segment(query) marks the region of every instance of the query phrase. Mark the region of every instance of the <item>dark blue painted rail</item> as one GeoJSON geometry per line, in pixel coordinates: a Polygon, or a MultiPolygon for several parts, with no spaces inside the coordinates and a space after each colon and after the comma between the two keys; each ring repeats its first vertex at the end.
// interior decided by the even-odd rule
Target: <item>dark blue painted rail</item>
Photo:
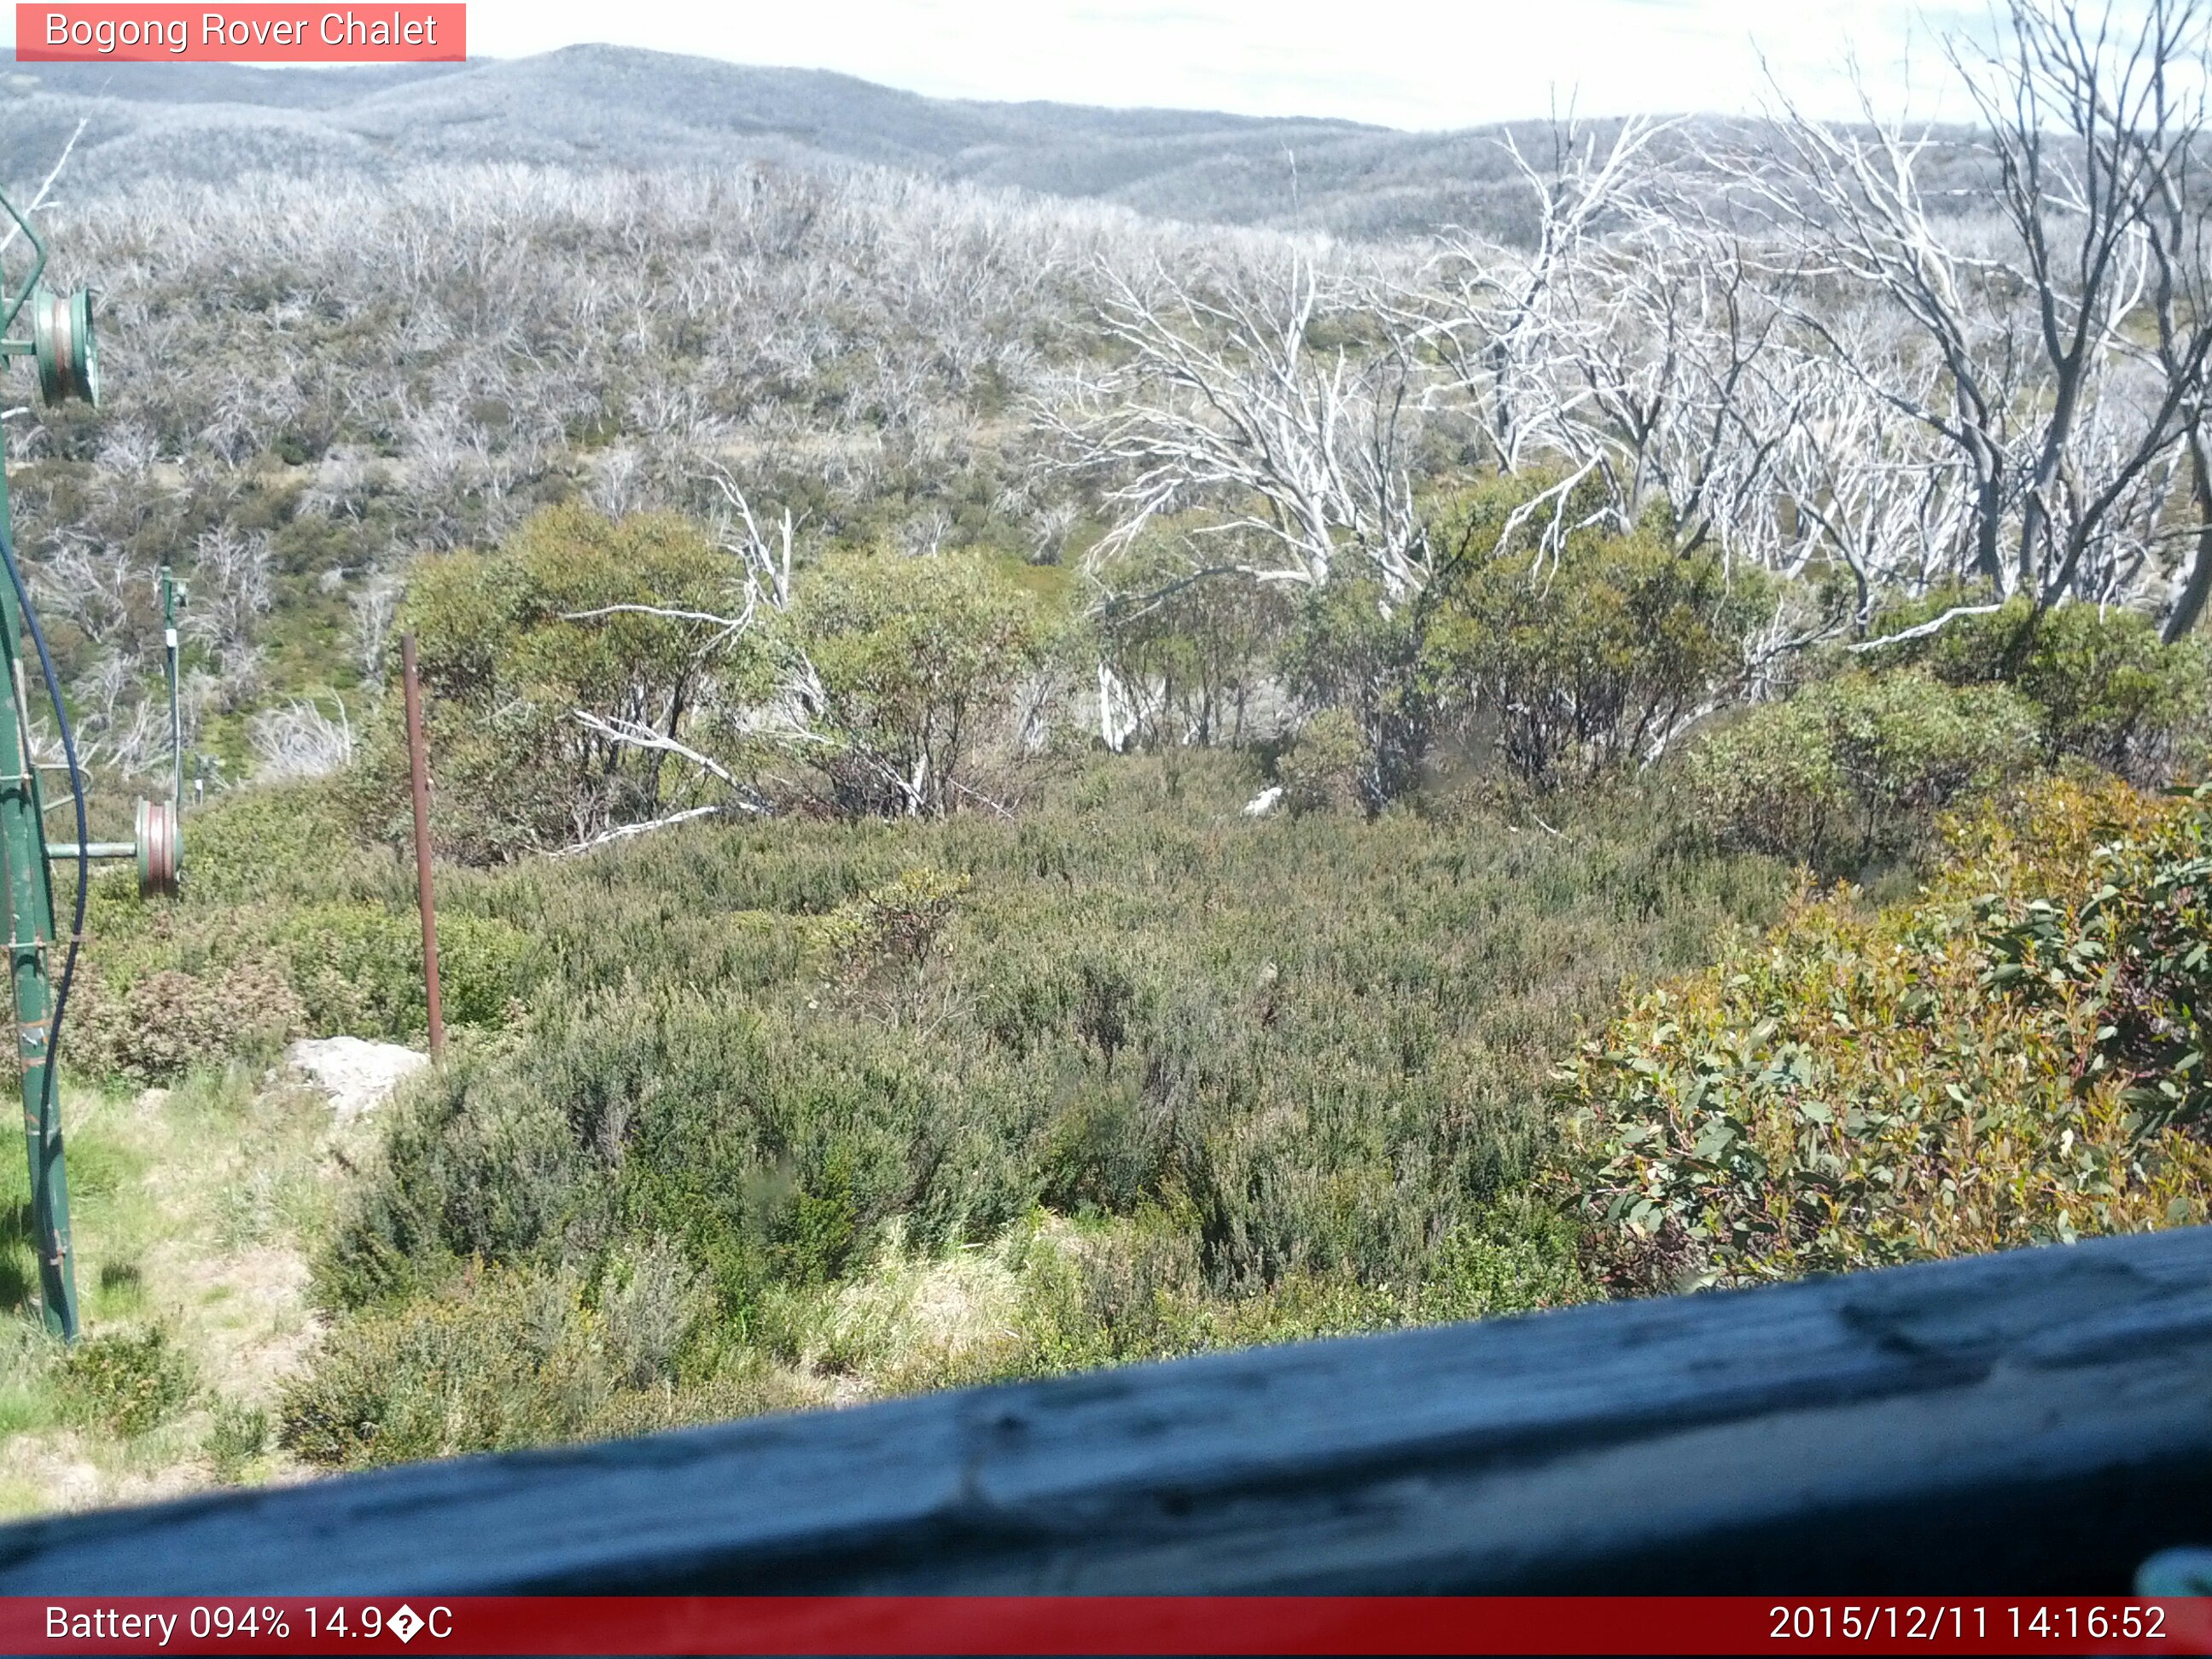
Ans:
{"type": "Polygon", "coordinates": [[[2116,1592],[2154,1550],[2212,1539],[2212,1230],[2194,1229],[1726,1295],[1586,1308],[1529,1318],[1244,1352],[542,1453],[455,1461],[294,1487],[30,1522],[0,1529],[0,1593],[670,1591],[1265,1592],[2116,1592]]]}

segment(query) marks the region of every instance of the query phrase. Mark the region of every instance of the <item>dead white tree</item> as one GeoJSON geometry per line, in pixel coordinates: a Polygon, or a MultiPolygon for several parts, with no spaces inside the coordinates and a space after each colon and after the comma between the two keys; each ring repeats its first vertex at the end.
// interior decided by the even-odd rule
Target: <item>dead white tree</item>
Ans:
{"type": "Polygon", "coordinates": [[[1072,465],[1113,479],[1107,496],[1120,515],[1101,551],[1124,547],[1158,517],[1206,507],[1215,517],[1206,529],[1261,555],[1200,566],[1188,580],[1232,574],[1267,584],[1320,587],[1345,563],[1376,578],[1393,601],[1419,592],[1431,575],[1431,547],[1414,501],[1407,450],[1413,419],[1413,366],[1404,340],[1380,325],[1372,296],[1324,278],[1310,258],[1297,254],[1269,267],[1239,269],[1203,283],[1155,270],[1142,289],[1121,272],[1108,270],[1101,326],[1118,364],[1075,372],[1039,412],[1072,465]]]}
{"type": "Polygon", "coordinates": [[[717,815],[725,809],[719,805],[711,805],[689,808],[650,820],[621,825],[594,834],[572,845],[553,851],[549,856],[558,859],[576,856],[604,846],[662,829],[717,815]]]}
{"type": "MultiPolygon", "coordinates": [[[[2074,127],[2103,141],[2106,168],[2130,167],[2150,268],[2144,304],[2151,323],[2151,340],[2138,354],[2152,362],[2172,401],[2181,435],[2179,487],[2187,489],[2187,510],[2155,515],[2180,520],[2179,526],[2142,525],[2127,539],[2162,565],[2163,541],[2178,534],[2188,550],[2161,631],[2170,644],[2196,626],[2212,592],[2212,441],[2208,441],[2207,383],[2212,367],[2212,244],[2208,244],[2207,181],[2200,161],[2207,128],[2207,75],[2212,72],[2212,44],[2204,9],[2194,0],[2155,0],[2137,40],[2137,54],[2146,58],[2148,84],[2134,103],[2101,90],[2084,70],[2095,68],[2095,55],[2085,53],[2065,15],[2032,14],[2021,22],[2026,51],[2069,106],[2087,105],[2088,119],[2077,115],[2074,127]]],[[[2154,490],[2160,509],[2168,506],[2164,492],[2154,490]]]]}
{"type": "Polygon", "coordinates": [[[1553,118],[1534,160],[1510,133],[1501,141],[1528,193],[1534,220],[1533,243],[1524,252],[1461,228],[1448,231],[1414,289],[1401,297],[1395,312],[1402,327],[1437,357],[1445,372],[1426,393],[1471,416],[1494,465],[1510,476],[1568,453],[1560,422],[1574,411],[1577,398],[1559,361],[1561,334],[1583,325],[1574,275],[1639,181],[1653,143],[1670,125],[1637,118],[1622,121],[1607,143],[1570,118],[1553,118]]]}
{"type": "MultiPolygon", "coordinates": [[[[65,167],[88,124],[88,118],[80,119],[65,142],[54,163],[29,200],[21,210],[26,219],[50,206],[52,189],[65,167]]],[[[0,235],[0,253],[4,253],[15,240],[20,231],[20,226],[11,222],[0,235]]]]}
{"type": "Polygon", "coordinates": [[[1781,569],[1800,558],[1804,533],[1775,482],[1784,452],[1807,413],[1807,382],[1788,351],[1790,273],[1741,228],[1710,211],[1711,177],[1662,164],[1656,144],[1672,124],[1630,120],[1614,127],[1610,139],[1555,119],[1540,161],[1508,140],[1534,217],[1534,244],[1523,252],[1455,233],[1395,315],[1442,371],[1424,389],[1424,403],[1469,416],[1499,471],[1549,477],[1504,526],[1500,548],[1534,529],[1540,550],[1556,555],[1571,530],[1596,524],[1620,532],[1657,522],[1685,554],[1712,547],[1723,557],[1781,569]],[[1599,503],[1571,515],[1569,501],[1587,501],[1595,479],[1599,503]]]}
{"type": "MultiPolygon", "coordinates": [[[[1917,596],[1954,580],[1969,535],[1973,481],[1955,452],[1920,422],[1873,390],[1867,379],[1822,350],[1792,349],[1787,359],[1803,388],[1804,412],[1774,458],[1774,492],[1796,531],[1789,557],[1777,567],[1785,574],[1801,575],[1820,560],[1843,567],[1853,585],[1847,627],[1862,631],[1884,596],[1917,596]]],[[[1878,337],[1856,342],[1854,353],[1862,362],[1878,357],[1887,319],[1836,319],[1832,326],[1848,335],[1868,325],[1878,337]]],[[[1885,377],[1910,383],[1911,375],[1933,376],[1930,361],[1924,356],[1886,366],[1885,377]]],[[[1925,384],[1913,386],[1917,402],[1936,395],[1925,384]]]]}
{"type": "Polygon", "coordinates": [[[259,620],[271,609],[275,599],[273,557],[267,533],[241,532],[224,523],[202,534],[194,544],[193,603],[185,611],[184,632],[204,645],[216,659],[226,707],[237,707],[257,689],[264,652],[258,638],[259,620]]]}
{"type": "Polygon", "coordinates": [[[2203,21],[2195,0],[2154,0],[2132,30],[2110,3],[2100,13],[2071,0],[2012,0],[2010,41],[2002,52],[1972,59],[1955,44],[1952,55],[1987,121],[1998,167],[1998,198],[2018,246],[2008,273],[2029,283],[2051,404],[2024,457],[2016,581],[2044,607],[2065,596],[2109,593],[2111,574],[2139,558],[2129,531],[2160,517],[2168,452],[2193,422],[2188,412],[2201,402],[2212,319],[2179,310],[2203,293],[2173,293],[2166,283],[2186,274],[2172,257],[2161,261],[2160,220],[2203,133],[2203,21]],[[2130,326],[2147,301],[2158,320],[2156,375],[2130,374],[2146,357],[2130,326]]]}
{"type": "Polygon", "coordinates": [[[1972,161],[1987,169],[1985,221],[1940,210],[1927,178],[1941,137],[1881,120],[1862,89],[1863,125],[1846,127],[1814,119],[1783,99],[1778,152],[1718,156],[1741,205],[1764,216],[1792,257],[1832,283],[1888,307],[1902,320],[1904,339],[1874,354],[1836,326],[1834,307],[1793,305],[1796,321],[1873,393],[1942,439],[1969,489],[1962,556],[1950,574],[2045,608],[2070,598],[2112,594],[2115,574],[2147,568],[2153,552],[2139,538],[2161,519],[2173,450],[2197,431],[2212,337],[2212,313],[2199,303],[2197,210],[2182,185],[2202,129],[2203,23],[2195,0],[2154,0],[2142,15],[2062,0],[2012,0],[1999,48],[1984,52],[1954,39],[1948,54],[1981,118],[1972,161]],[[2156,341],[2141,338],[2148,306],[2156,341]]]}
{"type": "Polygon", "coordinates": [[[1593,466],[1604,481],[1610,527],[1626,533],[1662,505],[1675,545],[1686,554],[1714,544],[1721,554],[1775,569],[1790,563],[1794,526],[1777,509],[1776,462],[1808,414],[1810,388],[1787,352],[1787,275],[1765,268],[1740,234],[1704,221],[1686,198],[1625,203],[1627,228],[1602,243],[1592,242],[1564,267],[1558,283],[1565,305],[1553,326],[1551,439],[1577,466],[1593,466]]]}
{"type": "Polygon", "coordinates": [[[318,778],[340,771],[350,763],[355,751],[355,736],[343,697],[331,694],[335,715],[325,713],[319,698],[295,699],[282,706],[258,712],[248,723],[248,739],[257,761],[255,777],[261,781],[274,782],[318,778]]]}
{"type": "Polygon", "coordinates": [[[349,597],[356,655],[365,684],[373,688],[380,686],[392,632],[404,586],[398,578],[386,572],[372,572],[349,597]]]}

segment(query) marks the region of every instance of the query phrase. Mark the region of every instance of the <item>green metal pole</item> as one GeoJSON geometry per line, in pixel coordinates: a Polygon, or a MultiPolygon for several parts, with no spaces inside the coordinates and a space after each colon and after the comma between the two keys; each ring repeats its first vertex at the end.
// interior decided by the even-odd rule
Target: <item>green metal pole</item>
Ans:
{"type": "MultiPolygon", "coordinates": [[[[45,1328],[65,1340],[74,1340],[79,1326],[58,1085],[51,1103],[48,1096],[54,905],[37,773],[31,759],[22,649],[22,619],[11,585],[0,581],[0,864],[4,866],[9,954],[15,1008],[17,1042],[32,1198],[33,1247],[38,1261],[45,1328]]],[[[4,465],[0,465],[0,531],[10,526],[4,465]]]]}
{"type": "MultiPolygon", "coordinates": [[[[180,825],[184,771],[179,692],[179,638],[176,622],[175,586],[172,568],[165,562],[161,568],[161,586],[164,620],[166,662],[173,750],[173,805],[180,825]]],[[[179,869],[181,866],[181,836],[177,854],[179,869]]]]}

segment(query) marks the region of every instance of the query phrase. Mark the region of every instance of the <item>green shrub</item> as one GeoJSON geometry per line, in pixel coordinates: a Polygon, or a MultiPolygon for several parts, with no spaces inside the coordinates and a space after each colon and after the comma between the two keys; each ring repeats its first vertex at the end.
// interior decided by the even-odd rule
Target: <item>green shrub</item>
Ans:
{"type": "Polygon", "coordinates": [[[817,929],[820,941],[848,978],[862,979],[885,969],[913,969],[928,957],[970,883],[968,878],[928,869],[912,869],[840,906],[821,920],[817,929]]]}
{"type": "Polygon", "coordinates": [[[723,1328],[743,1335],[781,1293],[866,1273],[894,1236],[917,1254],[995,1239],[1040,1203],[1108,1221],[1159,1212],[1188,1226],[1205,1297],[1243,1302],[1299,1283],[1322,1304],[1398,1318],[1447,1237],[1528,1177],[1551,1133],[1539,1097],[1545,1070],[1628,980],[1703,960],[1716,929],[1773,913],[1787,884],[1776,866],[1687,846],[1639,805],[1591,833],[1557,838],[1419,815],[1243,818],[1253,775],[1231,757],[1184,753],[1174,792],[1164,762],[1114,757],[1018,822],[977,814],[903,823],[775,823],[684,832],[501,875],[485,905],[533,936],[560,991],[513,1041],[462,1047],[388,1117],[387,1149],[319,1262],[321,1294],[341,1308],[419,1299],[474,1261],[538,1272],[658,1237],[691,1263],[723,1328]],[[930,942],[898,968],[896,996],[853,997],[825,985],[817,957],[827,922],[859,927],[902,889],[896,910],[930,942]],[[941,917],[933,896],[963,879],[967,890],[941,917]]]}
{"type": "MultiPolygon", "coordinates": [[[[346,1034],[404,1040],[422,1036],[428,1018],[419,917],[374,904],[327,903],[302,908],[284,917],[276,937],[313,1029],[319,1035],[346,1034]]],[[[518,928],[497,920],[447,909],[441,912],[438,932],[442,1012],[449,1024],[496,1025],[523,988],[522,969],[530,941],[518,928]]]]}
{"type": "MultiPolygon", "coordinates": [[[[87,953],[71,1001],[71,1034],[64,1039],[69,1061],[94,1071],[153,1081],[199,1063],[266,1056],[290,1036],[343,1034],[419,1042],[427,1022],[411,869],[353,840],[332,787],[320,783],[233,792],[189,818],[188,885],[177,901],[142,902],[128,880],[100,879],[91,890],[88,927],[99,945],[87,953]]],[[[501,1025],[530,987],[533,957],[527,934],[471,903],[473,872],[447,870],[441,877],[440,928],[445,1014],[449,1025],[501,1025]]]]}
{"type": "Polygon", "coordinates": [[[708,1376],[688,1402],[672,1398],[675,1356],[689,1340],[701,1308],[688,1268],[667,1249],[645,1246],[612,1265],[594,1310],[570,1273],[486,1274],[404,1306],[368,1310],[337,1320],[305,1370],[283,1386],[278,1409],[280,1443],[306,1462],[328,1468],[355,1468],[652,1430],[709,1414],[733,1415],[790,1402],[770,1389],[746,1389],[744,1376],[708,1376]]]}
{"type": "Polygon", "coordinates": [[[1804,901],[1765,941],[1734,949],[1707,973],[1647,994],[1562,1074],[1577,1162],[1561,1180],[1593,1215],[1597,1256],[1617,1285],[1643,1290],[1837,1271],[2203,1219],[2212,1188],[2200,1071],[2205,1047],[2207,800],[2157,803],[2115,781],[2093,787],[2059,780],[2016,822],[1990,815],[1955,831],[1951,858],[1919,900],[1867,918],[1846,898],[1804,901]]]}
{"type": "Polygon", "coordinates": [[[2212,1048],[2212,907],[2206,889],[2212,874],[2212,786],[2201,786],[2189,795],[2190,805],[2094,847],[2087,860],[2094,890],[2071,905],[2002,890],[1984,896],[1976,907],[1984,944],[1995,960],[1985,974],[1986,986],[2049,1010],[2083,1003],[2098,1020],[2076,1085],[2116,1085],[2138,1136],[2178,1126],[2202,1140],[2212,1121],[2212,1084],[2205,1074],[2212,1048]]]}
{"type": "Polygon", "coordinates": [[[118,991],[92,972],[81,972],[70,999],[64,1055],[69,1063],[94,1073],[118,1075],[142,1084],[167,1080],[196,1066],[243,1054],[266,1058],[307,1025],[307,1011],[280,969],[268,960],[253,957],[207,977],[165,969],[118,991]]]}
{"type": "Polygon", "coordinates": [[[598,1329],[611,1374],[618,1384],[639,1389],[671,1382],[677,1377],[678,1359],[708,1307],[697,1274],[680,1251],[656,1238],[646,1238],[620,1251],[611,1263],[599,1289],[598,1329]]]}
{"type": "Polygon", "coordinates": [[[1376,583],[1339,579],[1307,597],[1280,657],[1288,687],[1307,708],[1349,719],[1357,735],[1360,763],[1358,797],[1370,811],[1404,796],[1418,784],[1441,715],[1437,691],[1425,652],[1430,612],[1418,605],[1389,602],[1376,583]]]}
{"type": "Polygon", "coordinates": [[[261,1406],[226,1401],[217,1408],[203,1446],[219,1478],[231,1482],[240,1479],[252,1462],[262,1455],[269,1443],[270,1425],[268,1411],[261,1406]]]}
{"type": "Polygon", "coordinates": [[[1523,1193],[1513,1194],[1491,1212],[1473,1216],[1455,1224],[1440,1240],[1406,1315],[1407,1322],[1429,1323],[1486,1318],[1574,1304],[1595,1295],[1581,1260],[1581,1234],[1571,1218],[1523,1193]]]}
{"type": "Polygon", "coordinates": [[[1559,553],[1468,554],[1443,578],[1422,650],[1438,700],[1513,775],[1541,788],[1637,767],[1702,710],[1729,697],[1744,676],[1745,651],[1753,629],[1773,617],[1777,597],[1771,582],[1708,552],[1681,554],[1656,536],[1600,537],[1586,532],[1571,536],[1559,553]]]}
{"type": "Polygon", "coordinates": [[[1594,1292],[1578,1260],[1579,1232],[1571,1218],[1547,1206],[1520,1204],[1468,1216],[1441,1235],[1419,1279],[1402,1284],[1370,1284],[1340,1272],[1291,1273],[1253,1295],[1226,1302],[1213,1294],[1188,1216],[1152,1210],[1124,1225],[1039,1229],[1014,1252],[1020,1292],[1006,1344],[990,1358],[996,1375],[1036,1375],[1169,1358],[1206,1349],[1302,1340],[1403,1325],[1496,1316],[1581,1302],[1594,1292]]]}
{"type": "Polygon", "coordinates": [[[313,889],[343,871],[358,837],[358,824],[349,812],[341,787],[330,780],[234,790],[189,811],[185,823],[185,902],[195,908],[235,905],[280,893],[295,896],[304,884],[313,889]]]}
{"type": "Polygon", "coordinates": [[[1012,693],[1018,682],[1044,665],[1053,645],[1052,626],[1038,601],[981,557],[951,554],[920,557],[883,555],[833,556],[810,573],[793,622],[793,638],[807,653],[825,697],[820,717],[836,744],[820,757],[838,805],[850,812],[902,814],[951,811],[966,802],[967,772],[979,744],[1004,733],[1012,693]]]}
{"type": "Polygon", "coordinates": [[[155,1324],[140,1329],[104,1333],[83,1339],[70,1349],[61,1367],[61,1385],[68,1407],[75,1415],[120,1436],[135,1437],[155,1428],[185,1407],[198,1390],[189,1358],[172,1346],[165,1328],[155,1324]]]}
{"type": "Polygon", "coordinates": [[[1758,707],[1694,744],[1683,768],[1697,814],[1723,843],[1788,858],[1826,873],[1856,869],[1873,859],[1909,853],[1931,838],[1939,811],[1994,788],[2033,765],[2036,722],[2033,708],[2001,687],[1950,688],[1916,671],[1875,676],[1855,674],[1815,684],[1784,702],[1758,707]]]}
{"type": "MultiPolygon", "coordinates": [[[[439,787],[434,822],[441,849],[468,861],[492,861],[657,814],[695,775],[662,755],[623,746],[577,720],[575,711],[678,733],[693,716],[765,687],[768,663],[756,635],[610,606],[647,606],[732,617],[744,607],[734,564],[693,524],[672,515],[645,515],[612,523],[578,506],[539,511],[495,549],[422,560],[414,567],[401,623],[419,632],[428,742],[439,787]]],[[[362,814],[395,842],[405,836],[407,770],[398,696],[386,697],[352,783],[362,814]]]]}
{"type": "Polygon", "coordinates": [[[1348,710],[1328,708],[1304,723],[1290,748],[1278,759],[1276,775],[1284,792],[1284,805],[1293,813],[1358,807],[1366,801],[1365,784],[1372,770],[1370,753],[1358,722],[1348,710]]]}
{"type": "Polygon", "coordinates": [[[1015,1325],[1024,1349],[1018,1364],[1024,1371],[1048,1374],[1182,1355],[1208,1346],[1206,1285],[1194,1241],[1187,1230],[1155,1220],[1147,1224],[1079,1235],[1066,1242],[1036,1239],[1021,1257],[1023,1285],[1015,1325]]]}
{"type": "MultiPolygon", "coordinates": [[[[619,1152],[621,1093],[634,1079],[576,1080],[591,1096],[598,1115],[569,1118],[521,1068],[465,1046],[457,1046],[447,1061],[389,1108],[382,1169],[350,1194],[335,1237],[316,1263],[317,1293],[326,1306],[344,1307],[400,1298],[435,1285],[460,1261],[516,1259],[588,1210],[592,1136],[611,1129],[604,1153],[619,1152]]],[[[556,1086],[574,1073],[556,1071],[556,1086]]]]}
{"type": "Polygon", "coordinates": [[[1188,742],[1201,745],[1244,741],[1249,706],[1261,687],[1268,658],[1286,635],[1294,609],[1279,587],[1227,575],[1197,576],[1197,569],[1222,562],[1218,544],[1204,548],[1142,544],[1098,573],[1108,593],[1097,628],[1102,654],[1136,708],[1139,740],[1148,746],[1188,742]]]}
{"type": "MultiPolygon", "coordinates": [[[[2162,646],[2153,618],[2132,609],[2073,603],[2036,616],[2024,596],[1987,615],[1960,617],[1933,636],[1884,649],[1887,662],[1919,664],[1944,682],[1958,685],[2002,684],[2034,705],[2046,758],[2073,753],[2141,782],[2201,768],[2205,759],[2208,697],[2212,696],[2212,656],[2201,635],[2162,646]]],[[[1948,591],[1880,617],[1874,631],[1880,635],[1932,618],[1966,597],[1948,591]]]]}
{"type": "MultiPolygon", "coordinates": [[[[342,1034],[419,1042],[428,1025],[419,922],[414,912],[360,901],[315,901],[287,908],[264,900],[236,906],[111,913],[98,957],[88,957],[72,993],[66,1049],[69,1062],[94,1073],[158,1082],[198,1065],[237,1057],[266,1059],[293,1036],[342,1034]]],[[[489,1027],[502,1024],[529,984],[530,938],[509,922],[447,907],[440,917],[441,968],[446,1018],[449,1025],[489,1027]]]]}
{"type": "Polygon", "coordinates": [[[279,1405],[280,1443],[304,1462],[331,1468],[356,1467],[530,1445],[568,1437],[601,1392],[598,1378],[580,1377],[576,1398],[562,1400],[561,1389],[539,1387],[540,1354],[533,1353],[517,1308],[507,1299],[482,1291],[472,1295],[441,1297],[392,1312],[362,1316],[342,1322],[330,1332],[307,1372],[286,1383],[279,1405]]]}

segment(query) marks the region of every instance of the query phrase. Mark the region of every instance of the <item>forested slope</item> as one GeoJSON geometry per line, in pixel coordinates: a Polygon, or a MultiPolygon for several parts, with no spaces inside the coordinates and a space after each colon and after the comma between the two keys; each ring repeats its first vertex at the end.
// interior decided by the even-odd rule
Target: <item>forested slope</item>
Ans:
{"type": "MultiPolygon", "coordinates": [[[[1395,240],[1191,224],[869,165],[421,165],[94,190],[70,212],[62,274],[103,289],[114,397],[99,415],[20,410],[5,427],[20,532],[108,819],[165,764],[153,574],[167,559],[188,578],[185,708],[198,777],[182,902],[154,906],[104,879],[68,1054],[83,1086],[94,1340],[65,1358],[23,1329],[9,1378],[19,1465],[106,1447],[114,1480],[253,1479],[1309,1334],[1753,1279],[2201,1219],[2204,828],[2212,549],[2212,276],[2194,226],[2193,128],[2148,102],[2073,133],[2108,193],[2062,220],[2063,177],[2021,167],[1960,178],[1954,146],[1790,118],[1750,137],[1614,123],[1524,147],[1510,235],[1433,223],[1395,240]],[[264,1077],[292,1037],[423,1038],[392,645],[419,635],[434,770],[450,1054],[349,1139],[264,1077]],[[275,1275],[289,1285],[246,1364],[213,1309],[275,1275]],[[275,1148],[267,1176],[177,1156],[185,1124],[275,1148]]],[[[1204,119],[963,109],[793,82],[822,120],[858,106],[890,161],[955,129],[979,176],[1036,121],[1236,161],[1204,119]]],[[[505,111],[512,88],[606,65],[590,58],[347,83],[262,107],[276,125],[374,107],[505,111]]],[[[1966,71],[2057,94],[2100,45],[2023,11],[2023,57],[1966,71]]],[[[2019,161],[2042,136],[1996,118],[1978,142],[2019,161]]],[[[685,100],[700,68],[640,62],[685,100]]]]}

